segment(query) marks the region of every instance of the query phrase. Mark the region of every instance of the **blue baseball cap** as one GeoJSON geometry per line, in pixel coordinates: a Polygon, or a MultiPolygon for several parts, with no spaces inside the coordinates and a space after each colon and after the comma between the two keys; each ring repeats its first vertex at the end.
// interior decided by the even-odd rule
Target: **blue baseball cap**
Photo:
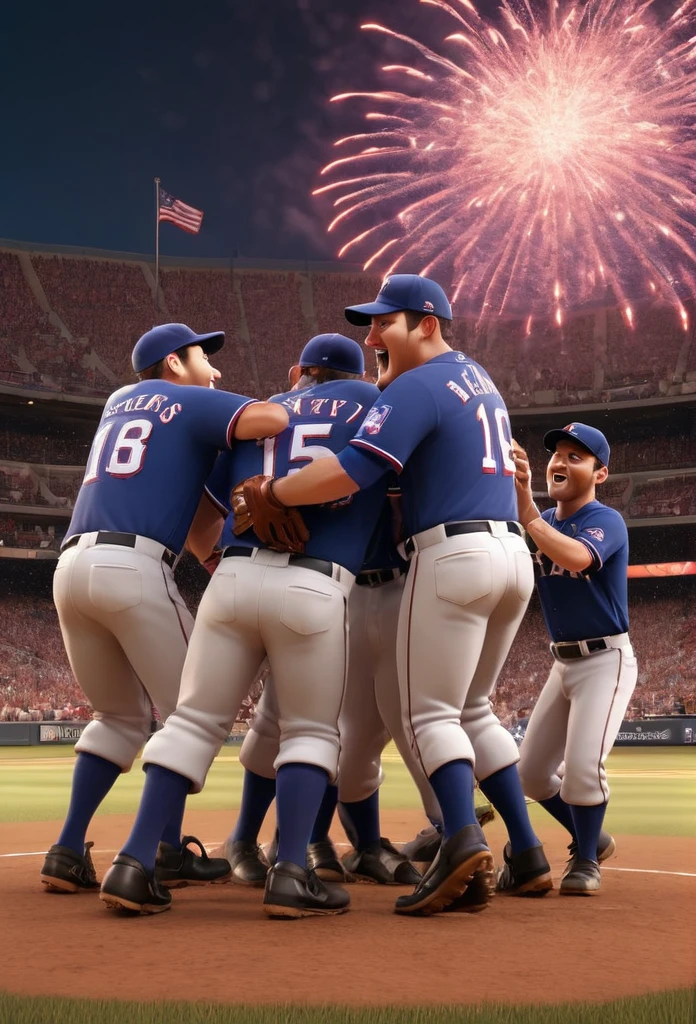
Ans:
{"type": "Polygon", "coordinates": [[[362,347],[350,338],[337,333],[316,335],[305,346],[300,356],[299,363],[300,367],[324,367],[352,374],[363,375],[365,368],[362,347]]]}
{"type": "Polygon", "coordinates": [[[555,452],[558,442],[562,440],[573,440],[579,443],[598,459],[604,467],[608,467],[610,456],[610,446],[604,434],[599,430],[591,426],[581,423],[572,423],[561,429],[557,429],[547,432],[543,441],[545,448],[550,452],[555,452]]]}
{"type": "Polygon", "coordinates": [[[169,354],[189,345],[199,344],[208,355],[215,353],[223,346],[225,335],[220,331],[199,335],[186,325],[178,323],[156,325],[149,331],[142,335],[134,347],[132,354],[132,365],[135,373],[139,373],[163,359],[169,354]]]}
{"type": "Polygon", "coordinates": [[[405,274],[386,276],[375,302],[345,308],[346,319],[355,326],[369,326],[373,316],[407,310],[429,314],[451,321],[453,316],[450,304],[442,288],[434,281],[419,275],[405,274]]]}

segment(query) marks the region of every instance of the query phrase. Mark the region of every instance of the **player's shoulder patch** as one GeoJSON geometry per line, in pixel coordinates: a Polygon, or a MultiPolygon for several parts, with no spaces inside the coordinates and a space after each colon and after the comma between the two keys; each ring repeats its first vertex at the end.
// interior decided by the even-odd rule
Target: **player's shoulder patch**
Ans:
{"type": "Polygon", "coordinates": [[[377,404],[371,409],[362,424],[362,428],[365,433],[372,435],[378,434],[381,430],[389,415],[392,410],[392,406],[385,404],[377,404]]]}
{"type": "Polygon", "coordinates": [[[584,532],[598,541],[601,542],[604,540],[604,530],[598,527],[587,527],[584,532]]]}

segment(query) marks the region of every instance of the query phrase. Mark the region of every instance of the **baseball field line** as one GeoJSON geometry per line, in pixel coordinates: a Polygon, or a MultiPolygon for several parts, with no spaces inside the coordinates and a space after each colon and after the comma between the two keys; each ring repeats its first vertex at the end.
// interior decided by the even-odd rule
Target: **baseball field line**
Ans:
{"type": "MultiPolygon", "coordinates": [[[[655,869],[645,869],[603,866],[602,870],[647,874],[651,874],[682,877],[696,878],[696,873],[673,871],[667,871],[655,869]]],[[[34,857],[42,857],[46,856],[46,850],[40,851],[20,852],[0,854],[0,859],[14,859],[34,857]]],[[[115,849],[100,849],[91,851],[95,854],[114,854],[119,851],[115,849]]],[[[209,842],[204,845],[207,851],[220,845],[220,842],[209,842]]],[[[348,849],[350,844],[344,843],[335,843],[335,847],[348,849]]],[[[403,845],[403,841],[395,841],[397,846],[403,845]]]]}

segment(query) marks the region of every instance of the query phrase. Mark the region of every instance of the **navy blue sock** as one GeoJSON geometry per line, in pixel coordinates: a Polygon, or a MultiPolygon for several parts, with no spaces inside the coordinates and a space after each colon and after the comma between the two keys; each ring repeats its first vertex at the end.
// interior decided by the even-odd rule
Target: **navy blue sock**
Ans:
{"type": "Polygon", "coordinates": [[[574,841],[576,838],[576,834],[570,805],[566,804],[559,793],[548,799],[538,801],[538,803],[568,831],[574,841]]]}
{"type": "Polygon", "coordinates": [[[175,811],[163,830],[161,841],[166,843],[178,849],[181,849],[181,842],[183,826],[183,820],[185,808],[185,803],[177,807],[175,811]]]}
{"type": "Polygon", "coordinates": [[[87,829],[95,812],[112,787],[122,771],[121,767],[105,759],[87,752],[79,752],[77,757],[73,774],[71,796],[68,813],[57,843],[83,855],[87,829]]]}
{"type": "Polygon", "coordinates": [[[577,858],[591,860],[597,862],[597,845],[607,806],[606,802],[598,805],[590,806],[569,805],[573,820],[577,842],[577,858]]]}
{"type": "Polygon", "coordinates": [[[332,823],[338,800],[338,786],[329,783],[326,788],[313,828],[310,839],[312,843],[319,842],[328,838],[329,830],[332,823]]]}
{"type": "Polygon", "coordinates": [[[281,766],[277,771],[276,786],[276,806],[279,834],[278,861],[289,861],[304,868],[306,864],[306,850],[328,781],[328,773],[318,766],[302,763],[289,763],[281,766]]]}
{"type": "Polygon", "coordinates": [[[237,821],[231,840],[253,843],[258,842],[258,835],[264,820],[276,793],[276,778],[266,778],[245,768],[244,777],[242,799],[237,821]]]}
{"type": "Polygon", "coordinates": [[[443,816],[443,838],[447,840],[465,826],[477,823],[474,804],[474,776],[471,762],[462,759],[449,762],[436,770],[429,779],[438,800],[443,816]]]}
{"type": "Polygon", "coordinates": [[[513,854],[518,854],[532,847],[540,845],[531,824],[516,764],[510,765],[479,781],[480,789],[503,819],[507,829],[513,854]]]}
{"type": "Polygon", "coordinates": [[[379,790],[376,790],[371,796],[360,801],[355,802],[341,803],[353,827],[357,844],[356,849],[361,852],[368,847],[379,843],[381,835],[379,813],[379,790]]]}
{"type": "Polygon", "coordinates": [[[182,818],[187,795],[191,786],[191,781],[183,776],[156,764],[147,764],[145,768],[146,778],[140,804],[132,830],[121,851],[139,861],[148,872],[154,871],[157,849],[166,825],[180,810],[182,818]]]}

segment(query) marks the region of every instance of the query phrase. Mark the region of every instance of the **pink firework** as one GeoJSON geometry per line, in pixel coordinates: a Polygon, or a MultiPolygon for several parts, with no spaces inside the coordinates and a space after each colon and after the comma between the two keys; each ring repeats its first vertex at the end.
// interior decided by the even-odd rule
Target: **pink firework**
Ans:
{"type": "Polygon", "coordinates": [[[470,0],[419,0],[449,17],[452,29],[437,50],[383,25],[365,24],[362,30],[390,37],[391,47],[404,46],[404,63],[384,65],[381,72],[393,78],[395,87],[340,94],[331,101],[365,105],[366,130],[338,140],[339,154],[320,172],[324,181],[313,193],[331,199],[336,212],[327,229],[342,239],[338,254],[385,274],[398,271],[427,273],[450,285],[453,300],[481,315],[552,315],[560,325],[565,311],[608,298],[621,304],[627,324],[634,324],[633,303],[646,296],[671,303],[687,328],[684,300],[696,294],[696,253],[694,249],[696,145],[696,32],[693,0],[686,0],[670,17],[659,19],[650,0],[547,0],[503,0],[493,19],[481,15],[470,0]]]}

